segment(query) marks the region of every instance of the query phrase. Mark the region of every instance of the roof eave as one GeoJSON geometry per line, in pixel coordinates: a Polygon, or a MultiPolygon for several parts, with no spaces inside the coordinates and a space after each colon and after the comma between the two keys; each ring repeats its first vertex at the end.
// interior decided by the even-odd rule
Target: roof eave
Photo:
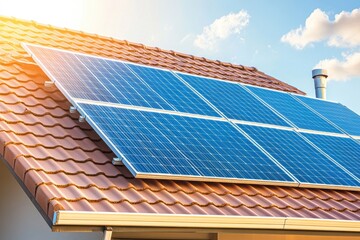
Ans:
{"type": "Polygon", "coordinates": [[[323,219],[300,218],[282,217],[261,217],[202,215],[164,214],[121,213],[97,212],[87,212],[67,211],[61,210],[54,213],[53,226],[60,227],[78,226],[76,227],[87,226],[92,227],[96,226],[109,227],[140,227],[173,228],[229,229],[257,229],[280,230],[324,231],[339,232],[360,232],[360,221],[323,219]]]}

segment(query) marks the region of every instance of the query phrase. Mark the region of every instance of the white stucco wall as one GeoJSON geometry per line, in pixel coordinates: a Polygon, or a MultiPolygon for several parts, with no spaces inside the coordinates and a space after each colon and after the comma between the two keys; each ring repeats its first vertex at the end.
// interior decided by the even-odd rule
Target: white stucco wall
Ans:
{"type": "Polygon", "coordinates": [[[0,158],[0,240],[98,240],[102,239],[102,233],[59,233],[51,232],[50,228],[12,175],[0,158]]]}

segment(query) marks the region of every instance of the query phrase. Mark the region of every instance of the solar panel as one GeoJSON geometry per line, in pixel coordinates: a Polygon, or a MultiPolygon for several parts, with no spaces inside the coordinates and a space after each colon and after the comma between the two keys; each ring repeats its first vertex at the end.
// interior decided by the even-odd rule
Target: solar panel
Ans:
{"type": "Polygon", "coordinates": [[[340,131],[313,112],[293,98],[290,94],[283,92],[276,91],[257,87],[247,86],[246,87],[258,96],[273,108],[289,120],[296,126],[299,128],[313,130],[328,132],[340,133],[340,131]]]}
{"type": "MultiPolygon", "coordinates": [[[[344,186],[360,186],[360,182],[357,181],[347,173],[319,152],[295,132],[291,130],[285,130],[254,126],[238,125],[277,160],[281,164],[302,183],[335,185],[344,186]]],[[[360,152],[358,148],[358,153],[360,152]]]]}
{"type": "Polygon", "coordinates": [[[227,118],[239,120],[284,126],[291,126],[282,119],[243,88],[239,84],[196,76],[186,74],[176,73],[178,75],[188,83],[225,115],[227,118]]]}
{"type": "Polygon", "coordinates": [[[92,125],[103,133],[107,140],[114,149],[115,153],[123,156],[123,161],[135,175],[177,175],[194,177],[242,179],[293,182],[287,174],[227,121],[206,119],[152,112],[126,109],[116,107],[95,105],[84,103],[78,103],[79,110],[84,112],[92,125]]]}
{"type": "Polygon", "coordinates": [[[127,63],[129,64],[125,64],[130,68],[142,79],[172,105],[177,111],[196,114],[200,114],[210,116],[220,116],[209,105],[189,88],[172,73],[170,71],[154,68],[136,65],[127,63]]]}
{"type": "Polygon", "coordinates": [[[323,151],[336,161],[343,166],[360,180],[360,144],[354,140],[350,138],[344,137],[330,136],[315,134],[305,133],[301,133],[323,151]]]}
{"type": "Polygon", "coordinates": [[[83,65],[77,58],[78,54],[73,54],[48,48],[40,47],[36,47],[28,44],[27,47],[46,68],[46,73],[52,78],[59,82],[68,95],[73,98],[79,98],[111,102],[117,102],[116,97],[111,94],[96,78],[95,76],[91,74],[90,70],[83,65]]]}
{"type": "Polygon", "coordinates": [[[313,109],[348,133],[348,134],[356,136],[360,136],[360,116],[343,105],[339,103],[336,103],[319,99],[316,99],[294,95],[294,97],[300,100],[313,109]]]}

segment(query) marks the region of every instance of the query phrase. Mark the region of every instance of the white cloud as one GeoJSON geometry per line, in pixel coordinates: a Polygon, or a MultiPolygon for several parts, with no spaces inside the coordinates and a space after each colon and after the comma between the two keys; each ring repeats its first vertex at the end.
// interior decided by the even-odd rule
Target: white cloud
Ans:
{"type": "Polygon", "coordinates": [[[327,40],[327,44],[330,46],[343,47],[353,47],[360,46],[360,8],[347,12],[344,11],[335,15],[334,21],[331,21],[326,13],[319,9],[315,9],[306,20],[304,27],[300,26],[299,28],[293,30],[282,36],[281,41],[289,43],[292,46],[296,48],[301,49],[310,44],[316,42],[327,40]]]}
{"type": "Polygon", "coordinates": [[[340,81],[344,81],[348,80],[352,78],[360,78],[360,52],[356,52],[356,53],[345,55],[343,61],[339,61],[339,60],[335,58],[322,60],[314,67],[317,68],[324,68],[328,70],[329,76],[329,80],[340,81]]]}
{"type": "Polygon", "coordinates": [[[194,41],[194,45],[202,49],[213,50],[215,47],[218,41],[226,39],[232,35],[239,34],[242,29],[249,24],[250,15],[244,10],[242,10],[237,13],[231,13],[225,16],[223,16],[217,19],[210,25],[203,28],[203,32],[201,34],[197,35],[194,41]]]}

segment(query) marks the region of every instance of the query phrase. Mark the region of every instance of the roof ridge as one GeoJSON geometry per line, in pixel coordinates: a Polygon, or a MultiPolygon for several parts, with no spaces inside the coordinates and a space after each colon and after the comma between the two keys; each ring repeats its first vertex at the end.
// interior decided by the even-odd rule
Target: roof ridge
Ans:
{"type": "Polygon", "coordinates": [[[71,29],[64,27],[58,27],[50,24],[46,24],[40,23],[36,21],[17,18],[12,16],[11,17],[0,15],[0,20],[9,20],[19,22],[23,24],[28,24],[32,25],[36,27],[42,27],[60,31],[64,31],[69,33],[73,33],[81,35],[100,39],[113,42],[117,42],[126,45],[139,47],[145,49],[149,49],[154,50],[160,52],[165,52],[170,53],[174,56],[179,56],[185,58],[189,58],[193,59],[195,58],[199,58],[206,62],[213,63],[218,65],[229,66],[246,70],[253,72],[258,72],[264,74],[263,72],[259,71],[256,67],[252,66],[246,66],[239,64],[234,64],[230,62],[227,62],[219,60],[210,59],[205,57],[201,57],[172,50],[163,49],[158,47],[150,46],[140,43],[124,40],[119,39],[112,37],[101,35],[94,33],[87,32],[80,30],[71,29]]]}

